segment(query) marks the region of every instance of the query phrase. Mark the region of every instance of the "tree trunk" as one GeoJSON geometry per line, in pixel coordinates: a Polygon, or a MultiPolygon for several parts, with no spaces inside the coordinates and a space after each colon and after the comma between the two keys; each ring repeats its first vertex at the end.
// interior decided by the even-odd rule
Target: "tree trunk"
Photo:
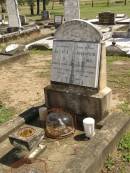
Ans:
{"type": "Polygon", "coordinates": [[[34,15],[34,6],[32,4],[30,7],[31,15],[34,15]]]}
{"type": "Polygon", "coordinates": [[[54,8],[54,0],[52,0],[52,11],[54,8]]]}
{"type": "Polygon", "coordinates": [[[109,0],[107,0],[107,6],[109,6],[109,0]]]}
{"type": "Polygon", "coordinates": [[[43,0],[43,11],[46,11],[46,0],[43,0]]]}
{"type": "Polygon", "coordinates": [[[5,4],[3,3],[1,3],[1,12],[4,13],[6,12],[5,4]]]}
{"type": "Polygon", "coordinates": [[[37,15],[41,14],[40,13],[40,0],[37,0],[37,15]]]}

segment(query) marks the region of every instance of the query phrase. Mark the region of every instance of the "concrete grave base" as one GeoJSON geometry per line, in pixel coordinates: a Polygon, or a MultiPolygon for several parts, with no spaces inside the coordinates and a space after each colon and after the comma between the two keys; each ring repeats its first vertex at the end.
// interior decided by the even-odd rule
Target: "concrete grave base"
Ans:
{"type": "Polygon", "coordinates": [[[76,118],[78,127],[82,127],[81,125],[84,118],[88,116],[93,116],[91,117],[95,118],[96,122],[98,122],[101,120],[108,114],[110,106],[111,96],[111,89],[107,87],[99,92],[96,92],[96,90],[90,90],[86,88],[73,86],[68,86],[52,84],[53,85],[48,86],[44,89],[45,93],[45,105],[46,105],[48,109],[55,108],[61,108],[65,111],[68,111],[76,115],[76,118]]]}
{"type": "MultiPolygon", "coordinates": [[[[54,140],[50,142],[50,139],[46,139],[47,147],[47,148],[43,153],[41,152],[37,159],[42,159],[46,161],[47,167],[47,172],[60,173],[99,173],[101,170],[104,164],[105,160],[113,150],[114,150],[123,134],[125,133],[128,128],[130,124],[130,118],[128,114],[128,116],[123,113],[112,113],[111,115],[107,116],[107,117],[103,123],[103,127],[99,130],[96,130],[96,134],[95,135],[91,140],[87,140],[87,139],[83,137],[83,132],[76,131],[74,135],[74,136],[69,137],[59,141],[58,142],[54,140]]],[[[12,131],[11,129],[7,128],[6,124],[2,125],[5,127],[0,127],[0,131],[6,133],[4,139],[6,140],[3,140],[3,136],[2,138],[3,133],[1,133],[0,138],[1,143],[0,152],[1,161],[0,163],[0,171],[3,173],[10,170],[10,167],[8,163],[8,162],[10,158],[13,162],[13,158],[10,151],[14,150],[13,146],[11,146],[9,141],[7,138],[9,133],[13,132],[12,131]],[[5,132],[5,130],[3,129],[10,130],[5,132]]],[[[18,116],[17,121],[18,119],[19,123],[15,124],[15,131],[21,124],[21,127],[24,123],[24,120],[21,121],[18,116]]],[[[7,125],[11,126],[11,121],[13,122],[13,120],[9,121],[7,125]]],[[[29,113],[25,118],[29,118],[29,113]]],[[[35,113],[33,110],[34,114],[36,117],[36,111],[35,113]]],[[[12,127],[14,127],[13,123],[12,127]]],[[[15,158],[16,160],[16,156],[15,154],[15,158]]]]}

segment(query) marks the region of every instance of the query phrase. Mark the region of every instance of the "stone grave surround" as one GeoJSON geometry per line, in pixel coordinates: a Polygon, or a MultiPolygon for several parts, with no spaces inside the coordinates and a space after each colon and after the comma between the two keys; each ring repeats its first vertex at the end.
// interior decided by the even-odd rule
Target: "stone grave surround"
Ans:
{"type": "Polygon", "coordinates": [[[108,114],[110,106],[111,89],[106,86],[106,50],[104,42],[102,42],[102,34],[96,29],[94,25],[86,21],[80,20],[73,20],[64,23],[63,25],[59,27],[55,34],[53,48],[52,66],[51,73],[51,85],[47,86],[44,90],[45,94],[45,104],[48,109],[55,108],[60,108],[66,111],[73,113],[76,117],[78,126],[81,127],[83,118],[90,116],[94,118],[98,122],[104,118],[108,114]]]}
{"type": "Polygon", "coordinates": [[[6,0],[6,4],[8,15],[8,27],[11,28],[21,28],[21,22],[19,14],[18,5],[17,0],[6,0]]]}
{"type": "Polygon", "coordinates": [[[80,5],[79,0],[65,0],[64,3],[64,17],[65,21],[69,21],[75,19],[80,19],[80,5]]]}

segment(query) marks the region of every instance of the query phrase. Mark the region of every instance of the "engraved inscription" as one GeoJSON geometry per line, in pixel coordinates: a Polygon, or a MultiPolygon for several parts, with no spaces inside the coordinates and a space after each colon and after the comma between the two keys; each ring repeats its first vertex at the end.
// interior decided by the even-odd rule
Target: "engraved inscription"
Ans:
{"type": "Polygon", "coordinates": [[[99,67],[100,57],[100,44],[96,43],[83,42],[63,41],[56,41],[55,39],[53,49],[52,69],[51,80],[53,81],[77,85],[90,87],[97,88],[98,86],[99,67]]]}

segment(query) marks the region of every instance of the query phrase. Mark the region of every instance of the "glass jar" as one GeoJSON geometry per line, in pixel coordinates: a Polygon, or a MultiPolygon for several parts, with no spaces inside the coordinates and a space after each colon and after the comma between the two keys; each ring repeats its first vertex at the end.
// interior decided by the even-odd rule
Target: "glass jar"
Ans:
{"type": "Polygon", "coordinates": [[[55,138],[62,138],[74,133],[74,125],[73,116],[70,114],[65,112],[59,111],[61,112],[55,112],[53,111],[49,113],[46,119],[46,134],[48,137],[55,138]]]}

